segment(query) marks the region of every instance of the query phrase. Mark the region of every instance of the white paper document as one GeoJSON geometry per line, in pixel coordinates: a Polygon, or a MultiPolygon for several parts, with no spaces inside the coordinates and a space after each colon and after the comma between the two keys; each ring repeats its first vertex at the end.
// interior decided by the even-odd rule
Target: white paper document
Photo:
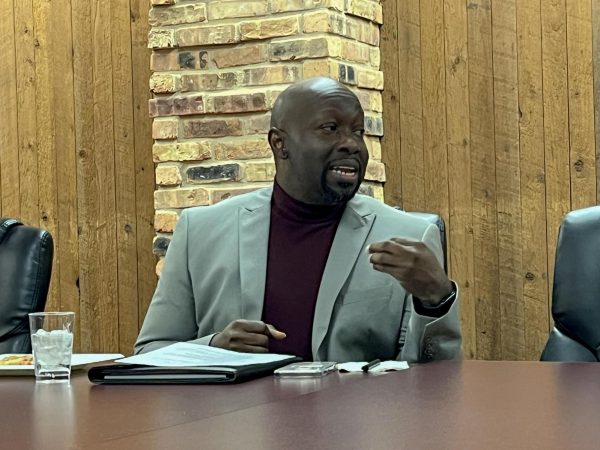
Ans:
{"type": "MultiPolygon", "coordinates": [[[[408,363],[405,361],[387,360],[389,361],[383,361],[375,366],[369,369],[369,373],[373,373],[393,371],[404,370],[409,368],[408,363]]],[[[340,363],[337,365],[338,371],[343,372],[362,372],[362,367],[368,363],[366,362],[349,362],[347,363],[340,363]]]]}
{"type": "Polygon", "coordinates": [[[291,357],[290,355],[273,354],[261,354],[243,353],[197,344],[180,342],[150,352],[121,359],[116,361],[117,363],[138,364],[153,366],[164,367],[207,366],[232,366],[236,367],[253,364],[263,364],[287,359],[291,357]]]}

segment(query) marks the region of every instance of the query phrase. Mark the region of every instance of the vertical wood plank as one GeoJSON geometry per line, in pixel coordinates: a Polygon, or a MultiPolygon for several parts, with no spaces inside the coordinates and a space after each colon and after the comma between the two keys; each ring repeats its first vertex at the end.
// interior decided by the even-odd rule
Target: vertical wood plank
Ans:
{"type": "Polygon", "coordinates": [[[60,268],[58,282],[60,294],[60,310],[76,312],[74,351],[81,352],[80,299],[78,284],[79,270],[77,196],[77,167],[75,141],[73,53],[73,41],[71,7],[71,0],[53,0],[51,10],[51,40],[52,56],[51,60],[52,82],[52,91],[55,96],[53,105],[54,123],[54,150],[56,158],[56,180],[58,244],[54,252],[60,263],[60,268]]]}
{"type": "Polygon", "coordinates": [[[15,12],[17,78],[18,148],[17,167],[10,168],[18,174],[5,181],[18,184],[17,192],[21,195],[17,198],[20,203],[19,208],[8,207],[4,213],[18,217],[24,222],[34,226],[38,225],[37,155],[36,128],[36,91],[35,54],[34,50],[35,36],[32,0],[23,0],[14,2],[15,12]]]}
{"type": "Polygon", "coordinates": [[[113,79],[112,87],[114,110],[115,170],[116,209],[116,238],[118,281],[118,306],[119,352],[131,355],[138,331],[137,262],[136,207],[135,174],[133,100],[130,13],[129,0],[116,0],[112,2],[111,12],[112,63],[113,79]]]}
{"type": "Polygon", "coordinates": [[[149,8],[147,0],[131,0],[132,67],[135,143],[136,222],[138,282],[138,302],[139,306],[138,323],[138,330],[142,323],[156,285],[157,279],[155,272],[156,258],[152,252],[152,241],[155,234],[154,229],[154,164],[152,158],[152,136],[151,129],[152,123],[147,111],[148,102],[150,95],[147,82],[150,78],[150,52],[147,46],[147,38],[149,30],[149,8]]]}
{"type": "Polygon", "coordinates": [[[421,0],[420,6],[421,28],[422,91],[423,99],[423,143],[424,165],[424,209],[440,214],[448,224],[449,216],[447,151],[446,136],[446,121],[444,29],[443,3],[436,0],[421,0]]]}
{"type": "Polygon", "coordinates": [[[518,72],[517,65],[516,5],[514,0],[494,0],[492,4],[492,28],[494,84],[494,134],[496,161],[498,245],[500,320],[501,324],[501,359],[522,360],[525,356],[525,351],[522,262],[521,210],[519,136],[518,72]]]}
{"type": "Polygon", "coordinates": [[[383,111],[384,135],[381,142],[382,148],[382,160],[386,167],[386,176],[387,180],[384,186],[384,195],[387,205],[402,206],[402,172],[400,106],[398,21],[397,4],[396,0],[382,0],[384,23],[381,29],[381,68],[385,77],[383,96],[383,111]]]}
{"type": "Polygon", "coordinates": [[[592,30],[593,48],[592,55],[594,86],[594,100],[595,122],[595,137],[596,159],[596,202],[600,205],[600,1],[592,1],[592,30]]]}
{"type": "Polygon", "coordinates": [[[548,270],[546,226],[546,216],[544,144],[544,118],[542,88],[542,58],[541,11],[539,2],[525,2],[517,1],[517,25],[518,65],[520,128],[520,177],[522,217],[522,269],[525,279],[523,290],[525,353],[528,359],[537,359],[548,337],[548,323],[549,313],[548,300],[549,296],[548,283],[548,270]]]}
{"type": "Polygon", "coordinates": [[[571,190],[571,209],[578,209],[596,204],[596,175],[593,90],[594,84],[592,58],[592,26],[591,19],[592,13],[590,0],[567,1],[566,26],[567,30],[568,92],[571,190]]]}
{"type": "Polygon", "coordinates": [[[568,106],[566,29],[565,19],[566,15],[565,0],[541,0],[542,32],[542,65],[544,120],[545,163],[546,185],[546,211],[548,244],[548,275],[549,291],[552,292],[553,273],[557,238],[559,227],[563,217],[570,210],[570,178],[569,155],[569,136],[568,125],[569,121],[568,106]]]}
{"type": "MultiPolygon", "coordinates": [[[[54,92],[53,87],[51,67],[53,60],[54,49],[52,45],[52,28],[50,22],[51,11],[55,6],[48,0],[35,0],[34,7],[35,41],[36,116],[37,154],[35,171],[28,176],[35,175],[35,190],[38,197],[35,207],[35,213],[36,221],[53,235],[55,248],[60,248],[60,242],[57,230],[57,201],[55,137],[55,116],[54,112],[56,103],[61,101],[61,92],[54,92]],[[39,184],[39,196],[37,194],[39,184]]],[[[55,252],[53,263],[53,272],[48,297],[46,304],[46,310],[60,310],[60,293],[59,289],[60,269],[60,252],[55,252]]],[[[22,182],[23,187],[27,184],[22,182]]]]}
{"type": "Polygon", "coordinates": [[[498,268],[498,262],[495,155],[494,121],[494,96],[492,52],[491,0],[477,0],[468,2],[469,82],[471,148],[473,207],[475,285],[477,332],[477,347],[478,357],[484,359],[501,359],[501,340],[498,268]]]}
{"type": "Polygon", "coordinates": [[[94,333],[93,346],[94,351],[110,351],[118,347],[119,340],[118,309],[117,268],[115,187],[115,162],[112,57],[111,48],[107,43],[111,42],[111,2],[100,0],[92,0],[93,51],[94,89],[93,95],[94,103],[94,150],[90,158],[93,162],[89,195],[95,202],[87,213],[90,236],[96,240],[95,248],[96,252],[90,256],[90,263],[94,266],[93,287],[87,300],[96,316],[96,321],[93,326],[94,333]]]}
{"type": "Polygon", "coordinates": [[[3,67],[0,71],[0,97],[6,103],[0,123],[0,212],[3,217],[18,216],[20,207],[19,196],[18,143],[18,120],[17,79],[15,29],[15,11],[13,0],[0,0],[0,10],[4,12],[0,16],[0,59],[3,63],[3,67]]]}
{"type": "Polygon", "coordinates": [[[423,141],[421,76],[421,47],[420,17],[419,0],[407,0],[398,3],[399,71],[400,103],[400,125],[402,132],[401,151],[402,173],[402,207],[409,211],[422,210],[424,203],[424,193],[423,141]]]}
{"type": "Polygon", "coordinates": [[[477,357],[476,324],[474,294],[474,277],[473,242],[471,164],[470,150],[469,97],[468,78],[469,72],[466,6],[464,0],[444,0],[445,63],[446,71],[446,113],[448,156],[450,213],[448,228],[449,245],[451,249],[451,277],[460,284],[461,322],[463,338],[463,349],[465,357],[471,359],[477,357]]]}
{"type": "Polygon", "coordinates": [[[94,123],[93,100],[93,66],[91,6],[91,0],[72,2],[74,90],[75,130],[75,141],[77,157],[77,170],[78,252],[80,260],[80,268],[79,277],[77,281],[80,293],[80,331],[81,347],[84,351],[91,352],[93,348],[94,333],[97,328],[94,324],[96,320],[90,299],[95,287],[93,280],[95,269],[91,263],[91,259],[96,252],[97,242],[91,234],[90,216],[95,200],[89,193],[93,193],[91,187],[95,181],[92,178],[93,163],[92,156],[94,149],[94,123]]]}

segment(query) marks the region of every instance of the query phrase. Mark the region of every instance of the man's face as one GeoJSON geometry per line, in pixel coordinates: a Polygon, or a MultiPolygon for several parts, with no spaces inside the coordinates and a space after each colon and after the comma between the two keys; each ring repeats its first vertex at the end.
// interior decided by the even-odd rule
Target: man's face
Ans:
{"type": "Polygon", "coordinates": [[[356,97],[346,90],[340,88],[317,94],[312,92],[294,108],[294,117],[287,120],[282,134],[288,157],[285,164],[278,167],[277,181],[288,194],[305,203],[326,205],[345,203],[353,197],[364,178],[368,157],[368,153],[363,139],[364,127],[364,113],[356,97]]]}

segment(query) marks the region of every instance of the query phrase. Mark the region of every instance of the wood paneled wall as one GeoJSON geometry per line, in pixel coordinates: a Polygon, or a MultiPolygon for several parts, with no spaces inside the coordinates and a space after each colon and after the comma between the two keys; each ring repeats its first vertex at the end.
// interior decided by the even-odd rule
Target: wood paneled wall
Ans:
{"type": "Polygon", "coordinates": [[[76,318],[76,351],[118,351],[129,355],[155,285],[154,265],[156,261],[152,254],[154,170],[151,149],[151,124],[148,114],[149,51],[147,47],[149,1],[142,0],[0,0],[0,98],[3,102],[0,117],[0,206],[2,216],[21,218],[23,222],[50,230],[56,243],[51,291],[46,310],[75,310],[76,318]]]}
{"type": "Polygon", "coordinates": [[[387,166],[386,203],[402,205],[403,209],[441,212],[448,226],[450,273],[460,284],[465,357],[483,359],[538,359],[551,327],[550,301],[556,240],[560,221],[567,211],[596,204],[600,197],[600,3],[589,0],[384,0],[384,26],[382,30],[382,64],[385,77],[383,158],[387,166]]]}

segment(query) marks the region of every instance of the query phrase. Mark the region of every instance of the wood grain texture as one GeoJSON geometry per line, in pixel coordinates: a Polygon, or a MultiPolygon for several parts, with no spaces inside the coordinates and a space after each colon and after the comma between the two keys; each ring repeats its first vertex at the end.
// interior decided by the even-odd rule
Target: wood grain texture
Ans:
{"type": "Polygon", "coordinates": [[[472,183],[470,139],[469,74],[467,13],[464,2],[460,0],[444,0],[445,57],[444,62],[446,75],[446,109],[449,185],[449,203],[448,242],[450,249],[450,276],[459,284],[461,303],[461,322],[463,337],[463,352],[467,358],[477,358],[476,306],[474,294],[475,280],[472,205],[472,183]]]}
{"type": "Polygon", "coordinates": [[[592,37],[593,41],[592,52],[592,57],[594,84],[594,107],[595,127],[596,171],[596,203],[600,203],[600,2],[592,1],[592,37]]]}
{"type": "Polygon", "coordinates": [[[118,300],[119,353],[130,353],[138,334],[137,267],[136,204],[135,171],[135,153],[130,150],[134,147],[134,131],[130,20],[128,14],[130,10],[129,0],[114,1],[111,7],[111,38],[113,82],[112,86],[114,118],[114,146],[116,209],[116,241],[118,280],[117,292],[118,300]]]}
{"type": "Polygon", "coordinates": [[[413,211],[423,207],[425,199],[423,147],[422,102],[421,77],[421,40],[419,0],[407,0],[398,3],[399,69],[400,104],[400,126],[402,131],[401,150],[402,174],[402,206],[404,210],[413,211]]]}
{"type": "MultiPolygon", "coordinates": [[[[156,263],[156,258],[152,251],[152,240],[155,235],[154,226],[154,207],[153,203],[154,189],[154,164],[152,158],[152,122],[147,112],[147,107],[150,94],[146,84],[150,77],[150,51],[147,47],[147,37],[149,29],[148,19],[149,9],[146,0],[131,0],[131,28],[133,99],[134,138],[136,205],[137,268],[138,278],[137,288],[138,320],[138,329],[140,328],[154,291],[157,281],[154,268],[156,263]]],[[[131,349],[123,353],[130,353],[131,349]]]]}
{"type": "MultiPolygon", "coordinates": [[[[36,191],[36,198],[33,204],[35,211],[35,224],[47,229],[53,236],[57,246],[60,246],[57,228],[57,175],[56,171],[57,165],[55,139],[55,106],[62,101],[60,94],[53,89],[53,76],[52,67],[55,62],[52,56],[54,51],[52,44],[54,33],[51,22],[51,15],[53,11],[53,4],[48,0],[36,0],[34,5],[35,55],[36,120],[37,164],[36,170],[31,173],[34,177],[32,183],[36,186],[30,190],[36,191]]],[[[53,264],[53,272],[47,302],[47,310],[60,310],[60,292],[59,288],[60,270],[60,255],[55,254],[53,264]]]]}
{"type": "Polygon", "coordinates": [[[60,273],[54,273],[60,292],[60,310],[76,312],[75,338],[75,351],[81,352],[80,299],[78,284],[79,270],[77,192],[77,161],[75,139],[75,125],[74,78],[73,70],[64,70],[73,67],[73,44],[71,0],[53,0],[50,11],[51,19],[51,29],[50,33],[52,56],[51,60],[52,90],[54,94],[53,110],[54,118],[54,148],[56,160],[57,232],[55,236],[55,257],[60,263],[60,273]]]}
{"type": "Polygon", "coordinates": [[[501,355],[500,309],[499,294],[497,215],[496,202],[496,188],[494,90],[492,50],[492,34],[491,1],[487,0],[471,1],[468,6],[470,124],[471,138],[472,186],[473,198],[474,263],[479,269],[475,274],[475,288],[477,331],[477,355],[488,359],[499,359],[501,355]]]}
{"type": "Polygon", "coordinates": [[[594,85],[592,55],[592,21],[591,0],[567,1],[567,38],[569,137],[571,181],[571,208],[576,209],[596,205],[596,176],[594,114],[594,85]]]}
{"type": "Polygon", "coordinates": [[[19,198],[18,142],[18,117],[16,52],[15,29],[15,12],[13,0],[0,0],[0,8],[4,13],[0,15],[0,59],[3,63],[3,68],[0,72],[0,96],[6,104],[0,124],[0,211],[3,217],[9,217],[20,209],[19,198]]]}
{"type": "Polygon", "coordinates": [[[525,346],[525,328],[523,296],[521,213],[518,82],[517,55],[517,30],[516,0],[493,0],[492,7],[493,71],[494,75],[494,135],[496,166],[497,218],[500,320],[501,326],[501,359],[515,360],[524,358],[525,346]]]}
{"type": "Polygon", "coordinates": [[[445,67],[439,62],[445,59],[444,36],[444,14],[443,3],[436,0],[421,0],[420,6],[421,28],[422,93],[423,135],[424,196],[424,206],[426,211],[433,211],[440,214],[447,223],[449,219],[448,179],[446,128],[445,67]]]}
{"type": "MultiPolygon", "coordinates": [[[[18,132],[18,156],[14,160],[18,165],[16,169],[17,175],[14,180],[19,186],[18,190],[19,196],[14,199],[19,201],[19,207],[7,209],[6,213],[19,218],[24,222],[36,226],[38,225],[38,214],[37,209],[38,197],[37,174],[37,157],[38,153],[36,127],[36,94],[35,35],[32,0],[15,1],[15,28],[17,96],[18,132]]],[[[6,160],[7,165],[12,163],[6,160]]]]}
{"type": "Polygon", "coordinates": [[[384,57],[381,58],[381,69],[385,75],[383,102],[383,109],[384,136],[381,142],[382,148],[382,160],[386,167],[385,202],[391,205],[402,206],[402,169],[401,144],[400,97],[398,31],[398,13],[396,0],[382,0],[382,7],[385,20],[381,30],[381,52],[384,57]]]}
{"type": "Polygon", "coordinates": [[[521,232],[522,242],[522,269],[524,278],[523,295],[525,346],[523,357],[531,358],[540,353],[547,339],[550,313],[548,301],[549,297],[546,225],[546,217],[544,127],[543,95],[542,90],[542,61],[541,10],[539,2],[517,2],[517,38],[518,74],[520,157],[521,232]]]}
{"type": "Polygon", "coordinates": [[[566,21],[566,9],[564,0],[542,0],[541,4],[542,32],[542,70],[544,114],[545,169],[546,183],[546,203],[548,259],[549,266],[548,271],[549,291],[552,292],[553,271],[557,238],[560,223],[565,214],[571,209],[570,186],[569,145],[568,83],[567,74],[566,21]]]}

